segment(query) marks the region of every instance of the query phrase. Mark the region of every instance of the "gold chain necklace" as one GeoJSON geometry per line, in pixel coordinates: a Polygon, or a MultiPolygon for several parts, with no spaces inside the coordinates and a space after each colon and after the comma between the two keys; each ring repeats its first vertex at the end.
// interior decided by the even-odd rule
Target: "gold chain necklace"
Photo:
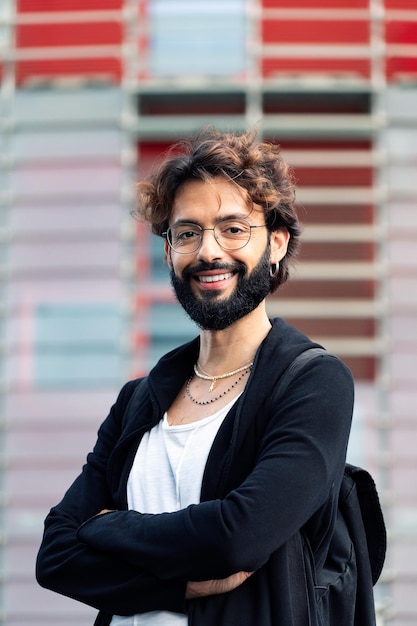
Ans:
{"type": "Polygon", "coordinates": [[[194,364],[194,372],[196,376],[202,379],[212,381],[208,392],[212,392],[217,381],[222,379],[227,378],[239,373],[247,370],[251,368],[253,364],[253,360],[251,362],[232,371],[224,374],[220,375],[213,376],[207,373],[198,363],[194,364]]]}
{"type": "Polygon", "coordinates": [[[206,401],[200,401],[196,399],[192,396],[190,388],[190,384],[192,379],[192,375],[187,381],[186,386],[186,391],[187,395],[192,402],[198,405],[202,406],[210,404],[216,401],[224,396],[234,388],[251,368],[252,364],[248,366],[247,365],[243,371],[240,367],[239,369],[241,372],[239,377],[224,391],[218,395],[211,399],[206,401]]]}

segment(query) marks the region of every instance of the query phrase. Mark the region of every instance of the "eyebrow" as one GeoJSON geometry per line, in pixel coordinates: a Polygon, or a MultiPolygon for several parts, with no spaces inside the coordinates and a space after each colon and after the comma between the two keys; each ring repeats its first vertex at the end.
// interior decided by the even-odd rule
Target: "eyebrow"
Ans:
{"type": "MultiPolygon", "coordinates": [[[[249,216],[245,214],[239,213],[232,213],[234,214],[219,216],[214,221],[214,225],[226,220],[244,220],[250,223],[249,216]]],[[[197,221],[193,220],[180,219],[174,222],[171,226],[176,226],[186,224],[194,224],[202,227],[201,223],[197,221]]]]}

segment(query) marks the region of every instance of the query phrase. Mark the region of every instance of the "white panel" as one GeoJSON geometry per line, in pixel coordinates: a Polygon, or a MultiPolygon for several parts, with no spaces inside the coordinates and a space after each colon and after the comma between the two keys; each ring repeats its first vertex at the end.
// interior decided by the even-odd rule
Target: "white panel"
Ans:
{"type": "Polygon", "coordinates": [[[386,148],[388,151],[390,161],[397,159],[402,161],[417,157],[417,128],[392,128],[387,130],[386,135],[386,148]]]}
{"type": "Polygon", "coordinates": [[[73,124],[83,122],[95,123],[112,122],[119,119],[121,104],[121,93],[119,88],[92,89],[55,89],[40,91],[21,90],[16,93],[15,100],[14,115],[19,124],[29,125],[43,123],[48,125],[52,124],[69,122],[73,124]]]}
{"type": "Polygon", "coordinates": [[[20,274],[13,277],[13,281],[8,285],[8,303],[13,312],[16,308],[24,312],[32,307],[37,301],[77,301],[81,300],[90,301],[107,301],[110,293],[116,298],[122,298],[124,294],[118,267],[114,266],[106,272],[101,271],[89,274],[85,272],[66,275],[64,280],[58,273],[45,276],[38,275],[20,274]]]}
{"type": "Polygon", "coordinates": [[[93,429],[85,430],[71,428],[69,419],[65,428],[64,424],[59,433],[47,430],[18,430],[9,434],[7,444],[7,454],[9,458],[13,457],[14,464],[23,466],[29,463],[35,465],[39,463],[43,465],[48,464],[51,470],[64,464],[70,464],[74,467],[76,472],[80,471],[81,466],[88,452],[91,451],[96,439],[93,429]]]}
{"type": "MultiPolygon", "coordinates": [[[[110,233],[115,239],[119,237],[122,214],[121,206],[104,201],[101,203],[86,203],[84,199],[77,202],[73,201],[67,203],[37,206],[32,203],[15,206],[10,215],[9,225],[13,235],[27,239],[35,239],[39,236],[64,239],[77,236],[94,239],[110,233]]],[[[127,216],[127,220],[133,219],[127,216]]]]}
{"type": "Polygon", "coordinates": [[[6,598],[5,610],[9,616],[13,615],[13,621],[7,622],[18,626],[32,626],[37,623],[42,625],[51,624],[55,626],[92,626],[97,611],[80,603],[39,587],[33,580],[33,576],[25,580],[12,580],[3,585],[6,598]],[[35,613],[37,618],[42,618],[38,623],[33,619],[35,613]]]}
{"type": "MultiPolygon", "coordinates": [[[[398,349],[393,351],[390,360],[391,373],[390,371],[391,379],[393,384],[399,383],[402,385],[411,384],[415,384],[416,380],[416,374],[417,362],[416,351],[417,343],[413,350],[413,347],[406,352],[405,350],[401,352],[398,349]]],[[[417,444],[417,440],[413,443],[417,444]]]]}
{"type": "Polygon", "coordinates": [[[397,198],[394,197],[388,208],[388,216],[391,233],[399,232],[400,233],[405,233],[408,237],[413,230],[417,235],[417,217],[416,202],[399,202],[397,198]]]}
{"type": "Polygon", "coordinates": [[[40,202],[41,198],[47,198],[51,196],[69,197],[79,195],[98,197],[108,194],[118,197],[120,193],[121,181],[121,166],[109,163],[79,164],[70,163],[70,164],[55,166],[51,164],[47,167],[35,166],[28,166],[16,168],[11,176],[13,192],[16,202],[28,201],[30,199],[33,203],[40,202]]]}
{"type": "Polygon", "coordinates": [[[390,327],[390,338],[395,346],[399,341],[405,343],[408,345],[414,342],[417,346],[417,327],[415,315],[411,314],[407,315],[405,314],[401,315],[397,315],[389,319],[390,327]]]}
{"type": "Polygon", "coordinates": [[[417,195],[417,164],[402,163],[397,165],[391,165],[387,170],[389,185],[389,190],[392,195],[399,194],[400,197],[410,194],[417,195]]]}
{"type": "Polygon", "coordinates": [[[404,115],[411,118],[417,118],[417,89],[406,87],[404,88],[392,86],[386,90],[385,97],[385,102],[388,115],[404,119],[404,115]]]}
{"type": "Polygon", "coordinates": [[[120,129],[87,128],[83,129],[60,128],[62,129],[40,129],[23,132],[22,130],[14,135],[13,144],[13,152],[17,160],[35,160],[56,158],[61,159],[98,158],[102,159],[110,157],[116,158],[120,157],[121,143],[120,129]]]}
{"type": "Polygon", "coordinates": [[[60,242],[48,241],[43,244],[29,243],[15,243],[10,252],[10,267],[12,272],[28,272],[35,276],[37,272],[46,271],[59,274],[70,269],[76,272],[81,270],[92,273],[98,269],[106,269],[112,272],[117,268],[120,261],[120,246],[117,241],[101,242],[95,242],[93,247],[90,242],[77,241],[69,242],[60,242]]]}
{"type": "MultiPolygon", "coordinates": [[[[391,240],[387,245],[391,272],[395,272],[402,268],[406,273],[415,272],[417,275],[417,254],[416,243],[413,239],[408,240],[406,239],[402,240],[398,239],[399,240],[391,240]]],[[[417,279],[416,281],[416,288],[417,286],[417,279]]]]}
{"type": "MultiPolygon", "coordinates": [[[[407,387],[398,387],[391,390],[390,395],[390,413],[394,421],[393,426],[395,426],[395,420],[398,420],[402,418],[409,418],[415,421],[416,408],[417,404],[417,389],[415,383],[411,386],[407,387]]],[[[400,454],[400,451],[395,451],[399,454],[400,454]]],[[[416,482],[411,484],[417,484],[416,482]]]]}
{"type": "Polygon", "coordinates": [[[395,311],[396,315],[400,311],[413,311],[415,315],[417,304],[417,277],[397,277],[389,283],[388,288],[391,305],[392,313],[395,311]]]}
{"type": "Polygon", "coordinates": [[[107,415],[116,398],[119,388],[115,386],[100,390],[78,390],[74,391],[68,390],[51,391],[29,389],[18,392],[11,392],[6,396],[5,407],[13,428],[13,423],[28,424],[31,429],[33,422],[51,422],[51,426],[58,435],[65,421],[65,427],[69,427],[67,421],[79,428],[78,422],[85,420],[96,424],[97,428],[107,415]]]}

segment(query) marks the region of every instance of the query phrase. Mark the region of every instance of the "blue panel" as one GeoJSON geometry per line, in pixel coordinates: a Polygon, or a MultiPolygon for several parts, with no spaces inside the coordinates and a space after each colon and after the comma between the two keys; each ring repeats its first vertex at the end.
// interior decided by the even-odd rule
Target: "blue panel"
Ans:
{"type": "Polygon", "coordinates": [[[150,356],[150,366],[152,367],[159,358],[169,351],[195,337],[198,333],[198,329],[194,323],[190,320],[180,305],[175,303],[165,303],[161,304],[153,304],[149,315],[150,323],[149,333],[151,341],[150,356]]]}
{"type": "Polygon", "coordinates": [[[35,366],[34,370],[35,384],[41,387],[71,387],[102,386],[119,380],[121,372],[120,338],[122,321],[119,304],[91,304],[43,304],[36,309],[35,354],[35,366]]]}
{"type": "Polygon", "coordinates": [[[102,350],[95,353],[85,353],[81,351],[73,353],[66,351],[38,353],[36,357],[36,375],[35,384],[37,388],[93,388],[116,384],[120,378],[120,356],[113,350],[102,350]]]}
{"type": "Polygon", "coordinates": [[[172,0],[154,0],[150,6],[151,47],[151,72],[156,75],[203,75],[224,76],[244,72],[246,68],[246,20],[244,0],[213,0],[209,2],[196,2],[192,0],[185,0],[173,3],[172,0]]]}
{"type": "Polygon", "coordinates": [[[165,282],[169,282],[169,269],[165,260],[163,244],[163,240],[159,237],[151,236],[149,240],[150,248],[151,271],[152,279],[158,281],[165,282]]]}

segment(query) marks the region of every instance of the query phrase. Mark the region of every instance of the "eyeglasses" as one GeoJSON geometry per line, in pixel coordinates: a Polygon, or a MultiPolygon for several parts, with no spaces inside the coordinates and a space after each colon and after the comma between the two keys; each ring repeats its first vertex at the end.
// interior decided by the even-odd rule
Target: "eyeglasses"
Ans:
{"type": "Polygon", "coordinates": [[[197,224],[192,222],[184,222],[176,224],[170,227],[161,235],[167,239],[171,248],[176,252],[182,254],[188,254],[196,252],[199,248],[202,242],[204,231],[212,231],[217,242],[224,250],[237,250],[242,248],[247,245],[251,237],[252,229],[261,228],[267,225],[252,225],[244,219],[235,219],[231,218],[220,221],[212,228],[203,228],[197,224]]]}

